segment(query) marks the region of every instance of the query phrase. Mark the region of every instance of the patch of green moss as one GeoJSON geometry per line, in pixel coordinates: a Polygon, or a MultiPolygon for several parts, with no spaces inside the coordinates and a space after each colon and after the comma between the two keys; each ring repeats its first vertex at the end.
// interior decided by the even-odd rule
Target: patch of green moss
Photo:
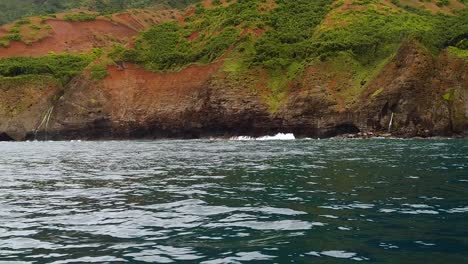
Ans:
{"type": "Polygon", "coordinates": [[[30,29],[35,30],[41,30],[41,27],[39,25],[31,24],[29,27],[30,29]]]}
{"type": "Polygon", "coordinates": [[[451,47],[453,46],[449,47],[448,48],[447,50],[450,55],[460,58],[467,59],[468,59],[468,49],[462,49],[455,47],[451,47]]]}
{"type": "Polygon", "coordinates": [[[10,41],[21,41],[21,35],[18,33],[12,33],[14,34],[9,34],[2,37],[3,40],[10,41]]]}
{"type": "Polygon", "coordinates": [[[224,62],[223,69],[225,72],[234,73],[238,73],[242,72],[246,69],[244,60],[241,58],[227,58],[224,62]]]}
{"type": "Polygon", "coordinates": [[[255,54],[255,46],[254,48],[255,41],[253,37],[249,35],[249,36],[244,37],[240,40],[235,48],[227,57],[224,61],[223,70],[231,74],[236,75],[244,73],[249,70],[251,61],[251,57],[255,54]]]}
{"type": "Polygon", "coordinates": [[[91,77],[93,79],[97,80],[101,80],[105,78],[108,74],[108,71],[106,65],[100,64],[95,64],[90,67],[91,77]]]}
{"type": "Polygon", "coordinates": [[[27,25],[25,24],[29,24],[32,22],[28,19],[26,18],[22,18],[24,19],[18,20],[15,24],[16,26],[27,25]]]}
{"type": "Polygon", "coordinates": [[[281,105],[281,103],[285,97],[287,93],[286,89],[288,84],[290,80],[288,77],[287,72],[280,70],[271,70],[269,73],[269,78],[267,82],[267,86],[269,89],[270,93],[267,97],[267,104],[268,102],[270,112],[274,113],[278,111],[281,105]]]}
{"type": "Polygon", "coordinates": [[[296,62],[292,62],[287,69],[287,78],[288,80],[292,80],[296,79],[296,77],[303,73],[305,66],[305,64],[304,63],[296,62]]]}
{"type": "Polygon", "coordinates": [[[450,89],[450,90],[446,92],[446,93],[442,95],[442,97],[445,101],[449,102],[453,101],[455,93],[455,90],[454,89],[450,89]]]}
{"type": "Polygon", "coordinates": [[[0,39],[0,47],[6,48],[9,47],[10,43],[8,40],[0,39]]]}
{"type": "Polygon", "coordinates": [[[381,91],[385,90],[382,88],[380,88],[377,90],[373,93],[372,93],[371,97],[373,98],[377,96],[383,92],[381,91]]]}
{"type": "Polygon", "coordinates": [[[41,75],[36,75],[28,74],[30,75],[25,75],[10,77],[6,77],[0,76],[0,89],[5,90],[11,89],[15,89],[22,86],[31,86],[35,87],[39,89],[47,85],[51,84],[55,85],[59,85],[59,83],[53,76],[41,75]]]}
{"type": "Polygon", "coordinates": [[[331,70],[330,74],[335,74],[340,76],[347,75],[352,84],[339,91],[338,94],[344,98],[346,105],[353,105],[366,89],[369,83],[377,77],[381,73],[383,69],[393,57],[393,54],[383,58],[377,59],[371,64],[363,64],[348,52],[340,52],[336,57],[330,58],[327,62],[331,70]]]}

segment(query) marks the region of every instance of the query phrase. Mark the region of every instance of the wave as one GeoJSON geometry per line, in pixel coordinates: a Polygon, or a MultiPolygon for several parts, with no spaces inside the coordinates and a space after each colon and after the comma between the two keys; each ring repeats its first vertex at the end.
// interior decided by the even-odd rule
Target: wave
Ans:
{"type": "Polygon", "coordinates": [[[253,140],[261,141],[280,140],[295,140],[296,138],[294,134],[290,133],[278,133],[277,135],[271,136],[256,137],[244,136],[231,137],[230,140],[246,141],[253,140]]]}

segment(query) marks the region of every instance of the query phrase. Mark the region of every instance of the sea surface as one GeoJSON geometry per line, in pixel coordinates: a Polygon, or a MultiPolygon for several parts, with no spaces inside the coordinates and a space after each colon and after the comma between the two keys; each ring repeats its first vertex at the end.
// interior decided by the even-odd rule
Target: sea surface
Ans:
{"type": "Polygon", "coordinates": [[[131,141],[79,142],[42,142],[0,143],[0,263],[296,263],[396,263],[401,264],[468,263],[468,140],[333,139],[325,140],[243,140],[131,141]]]}

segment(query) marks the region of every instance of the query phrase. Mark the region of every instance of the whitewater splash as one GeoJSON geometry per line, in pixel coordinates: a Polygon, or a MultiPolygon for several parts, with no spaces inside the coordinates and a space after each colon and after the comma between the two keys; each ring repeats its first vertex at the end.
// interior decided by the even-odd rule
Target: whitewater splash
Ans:
{"type": "Polygon", "coordinates": [[[286,133],[279,133],[274,136],[265,136],[256,138],[254,137],[245,136],[231,137],[230,140],[248,141],[249,140],[265,141],[276,140],[295,140],[296,138],[294,134],[290,133],[284,134],[286,133]]]}

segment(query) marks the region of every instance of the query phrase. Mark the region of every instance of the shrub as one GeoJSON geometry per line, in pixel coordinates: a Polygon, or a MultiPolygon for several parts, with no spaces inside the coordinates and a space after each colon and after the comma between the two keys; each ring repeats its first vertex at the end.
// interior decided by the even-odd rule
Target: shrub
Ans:
{"type": "Polygon", "coordinates": [[[28,24],[29,24],[32,22],[28,19],[22,19],[18,21],[14,24],[17,26],[28,24]]]}
{"type": "Polygon", "coordinates": [[[290,65],[303,64],[316,59],[324,60],[335,57],[344,52],[351,55],[362,64],[371,64],[392,54],[401,42],[407,39],[418,40],[435,53],[448,46],[461,45],[465,48],[466,42],[460,42],[468,30],[468,11],[457,11],[456,17],[440,14],[435,15],[414,7],[404,7],[405,11],[379,7],[380,1],[374,0],[365,0],[355,1],[356,9],[329,13],[332,6],[336,7],[339,3],[332,0],[276,0],[276,7],[267,13],[259,13],[259,3],[264,0],[241,0],[232,2],[228,7],[220,5],[213,8],[205,8],[201,3],[197,4],[195,14],[187,18],[183,26],[177,23],[167,23],[155,26],[140,34],[133,49],[115,48],[110,56],[117,61],[127,61],[144,64],[150,70],[174,70],[191,63],[207,63],[218,58],[232,47],[242,45],[243,41],[240,37],[240,30],[244,30],[243,36],[252,30],[263,29],[261,37],[256,36],[248,41],[252,47],[242,60],[244,64],[253,67],[263,67],[275,71],[279,69],[286,70],[290,65]],[[195,40],[188,41],[189,36],[195,32],[199,35],[195,40]],[[327,23],[322,23],[327,14],[327,23]]]}
{"type": "Polygon", "coordinates": [[[24,75],[51,75],[65,84],[84,69],[94,58],[92,55],[80,55],[62,54],[58,55],[52,54],[42,57],[20,57],[0,59],[0,76],[8,77],[12,77],[24,75]]]}
{"type": "Polygon", "coordinates": [[[20,30],[18,26],[16,26],[12,28],[7,32],[14,34],[15,33],[20,33],[20,30]]]}
{"type": "Polygon", "coordinates": [[[40,30],[41,28],[41,27],[37,25],[31,24],[29,27],[30,29],[35,30],[40,30]]]}
{"type": "Polygon", "coordinates": [[[6,48],[9,47],[10,44],[9,41],[1,39],[0,40],[0,47],[6,48]]]}
{"type": "Polygon", "coordinates": [[[105,78],[108,74],[108,73],[106,65],[100,64],[95,64],[90,67],[91,77],[92,78],[96,80],[100,80],[105,78]]]}
{"type": "Polygon", "coordinates": [[[447,6],[450,4],[449,1],[450,0],[438,0],[436,3],[436,5],[440,7],[447,6]]]}
{"type": "Polygon", "coordinates": [[[10,34],[3,36],[3,39],[9,41],[21,41],[21,35],[17,33],[13,33],[15,34],[10,34]]]}

